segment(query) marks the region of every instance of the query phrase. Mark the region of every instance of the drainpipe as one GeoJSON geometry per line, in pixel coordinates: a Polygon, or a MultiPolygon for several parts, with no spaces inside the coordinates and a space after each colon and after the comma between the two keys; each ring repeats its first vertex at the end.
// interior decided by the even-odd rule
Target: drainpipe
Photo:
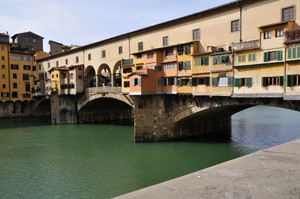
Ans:
{"type": "Polygon", "coordinates": [[[242,6],[240,6],[240,42],[242,42],[243,41],[242,36],[242,30],[243,26],[242,23],[243,25],[243,21],[242,18],[243,20],[242,13],[242,6]]]}
{"type": "Polygon", "coordinates": [[[283,84],[284,88],[283,99],[285,98],[286,93],[287,81],[287,77],[286,76],[287,72],[286,69],[287,71],[286,64],[286,53],[287,47],[288,46],[284,45],[284,78],[283,76],[284,79],[283,84]]]}

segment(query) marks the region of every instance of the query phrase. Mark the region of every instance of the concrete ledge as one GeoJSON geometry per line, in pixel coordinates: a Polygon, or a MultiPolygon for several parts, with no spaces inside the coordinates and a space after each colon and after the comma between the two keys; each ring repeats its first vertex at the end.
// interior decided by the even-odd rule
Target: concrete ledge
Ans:
{"type": "Polygon", "coordinates": [[[143,189],[118,197],[118,199],[129,199],[138,198],[149,199],[170,198],[174,199],[213,198],[235,198],[239,199],[264,198],[280,199],[285,198],[296,199],[300,199],[300,139],[295,141],[288,143],[279,146],[264,150],[223,163],[185,176],[143,189]]]}

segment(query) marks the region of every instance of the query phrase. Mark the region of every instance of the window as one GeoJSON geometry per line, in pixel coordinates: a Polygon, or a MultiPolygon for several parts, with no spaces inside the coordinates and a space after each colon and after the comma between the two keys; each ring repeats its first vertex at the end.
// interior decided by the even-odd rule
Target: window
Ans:
{"type": "Polygon", "coordinates": [[[17,61],[18,61],[18,56],[13,55],[12,58],[12,60],[17,61]]]}
{"type": "Polygon", "coordinates": [[[65,62],[66,65],[68,65],[68,59],[66,59],[65,62]]]}
{"type": "Polygon", "coordinates": [[[137,54],[136,57],[137,59],[141,59],[142,58],[142,54],[137,54]]]}
{"type": "Polygon", "coordinates": [[[210,84],[210,77],[200,77],[198,78],[193,78],[192,81],[192,85],[195,86],[202,85],[209,86],[210,84]]]}
{"type": "Polygon", "coordinates": [[[13,83],[13,88],[17,88],[17,83],[13,83]]]}
{"type": "Polygon", "coordinates": [[[139,42],[138,45],[138,51],[143,51],[143,42],[139,42]]]}
{"type": "Polygon", "coordinates": [[[173,55],[173,49],[166,49],[165,52],[165,56],[169,56],[173,55]]]}
{"type": "Polygon", "coordinates": [[[190,61],[181,62],[183,61],[179,62],[178,63],[178,70],[190,70],[191,68],[191,66],[190,61]]]}
{"type": "Polygon", "coordinates": [[[8,97],[8,92],[1,92],[1,97],[8,97]]]}
{"type": "Polygon", "coordinates": [[[277,61],[275,60],[279,61],[283,60],[283,51],[274,51],[270,52],[265,52],[264,55],[264,62],[273,61],[277,61]]]}
{"type": "Polygon", "coordinates": [[[59,62],[57,60],[56,62],[56,67],[58,67],[59,66],[59,62]]]}
{"type": "Polygon", "coordinates": [[[204,66],[208,66],[209,62],[209,57],[202,57],[201,60],[201,66],[206,65],[204,66]]]}
{"type": "Polygon", "coordinates": [[[32,71],[36,71],[36,66],[32,66],[32,71]]]}
{"type": "Polygon", "coordinates": [[[3,56],[0,57],[2,58],[0,59],[5,60],[5,57],[3,56]]]}
{"type": "Polygon", "coordinates": [[[23,80],[29,80],[29,75],[27,74],[23,74],[23,80]]]}
{"type": "Polygon", "coordinates": [[[193,32],[193,37],[192,35],[193,40],[199,40],[200,38],[200,29],[194,29],[193,32]]]}
{"type": "Polygon", "coordinates": [[[106,51],[104,50],[102,50],[102,58],[105,58],[106,56],[106,51]]]}
{"type": "Polygon", "coordinates": [[[288,48],[288,59],[291,59],[300,58],[300,46],[298,47],[288,48]]]}
{"type": "Polygon", "coordinates": [[[23,70],[31,70],[31,66],[29,65],[23,65],[23,70]]]}
{"type": "Polygon", "coordinates": [[[253,79],[251,78],[235,78],[234,81],[235,82],[234,86],[237,87],[248,87],[248,88],[252,87],[252,85],[253,79]]]}
{"type": "Polygon", "coordinates": [[[270,86],[275,86],[279,85],[283,86],[283,76],[279,76],[281,77],[262,77],[262,85],[263,87],[270,86]]]}
{"type": "Polygon", "coordinates": [[[229,60],[229,55],[218,55],[220,56],[215,56],[213,57],[213,61],[214,65],[221,64],[225,64],[229,63],[230,59],[229,60]]]}
{"type": "Polygon", "coordinates": [[[1,46],[1,51],[4,51],[4,46],[1,46]]]}
{"type": "Polygon", "coordinates": [[[163,46],[167,46],[168,44],[168,36],[164,36],[166,37],[163,37],[163,46]]]}
{"type": "Polygon", "coordinates": [[[134,86],[138,86],[136,85],[140,86],[141,84],[141,78],[135,78],[133,79],[132,80],[132,85],[134,86]]]}
{"type": "Polygon", "coordinates": [[[5,69],[5,65],[2,65],[2,69],[5,69]]]}
{"type": "Polygon", "coordinates": [[[18,70],[18,65],[15,64],[11,64],[11,69],[14,70],[18,70]]]}
{"type": "Polygon", "coordinates": [[[78,62],[79,64],[79,57],[77,55],[75,59],[77,60],[75,60],[77,64],[78,62]]]}
{"type": "Polygon", "coordinates": [[[271,31],[264,31],[264,39],[270,39],[271,37],[271,31]]]}
{"type": "Polygon", "coordinates": [[[240,23],[239,20],[235,20],[231,22],[231,32],[234,32],[239,31],[240,27],[240,23]]]}
{"type": "Polygon", "coordinates": [[[3,84],[2,87],[4,90],[6,88],[6,84],[3,84]]]}
{"type": "Polygon", "coordinates": [[[249,62],[256,61],[256,54],[254,53],[250,54],[248,54],[248,60],[249,62]]]}
{"type": "Polygon", "coordinates": [[[238,55],[238,61],[239,63],[247,61],[246,60],[246,56],[244,55],[238,55]]]}
{"type": "Polygon", "coordinates": [[[51,65],[49,64],[51,63],[48,63],[48,67],[49,69],[51,65]]]}
{"type": "Polygon", "coordinates": [[[123,47],[121,46],[119,46],[118,50],[119,54],[122,54],[123,52],[123,47]]]}
{"type": "Polygon", "coordinates": [[[286,21],[295,20],[295,8],[296,7],[293,6],[289,7],[282,9],[282,21],[286,21]]]}
{"type": "Polygon", "coordinates": [[[30,83],[26,82],[28,83],[25,83],[25,90],[26,92],[30,92],[30,83]]]}
{"type": "Polygon", "coordinates": [[[37,42],[35,38],[33,38],[32,41],[34,43],[36,43],[37,42]]]}
{"type": "Polygon", "coordinates": [[[168,63],[164,64],[164,70],[170,70],[174,69],[174,63],[168,63]]]}
{"type": "Polygon", "coordinates": [[[20,61],[24,61],[25,60],[24,56],[20,56],[20,61]]]}
{"type": "Polygon", "coordinates": [[[5,79],[5,74],[2,74],[2,79],[5,79]]]}
{"type": "Polygon", "coordinates": [[[88,59],[90,62],[91,58],[91,54],[88,54],[88,59]]]}
{"type": "Polygon", "coordinates": [[[13,73],[13,79],[17,79],[17,74],[15,73],[13,73]]]}
{"type": "Polygon", "coordinates": [[[18,92],[12,92],[12,98],[18,98],[18,92]]]}
{"type": "Polygon", "coordinates": [[[277,29],[276,30],[276,35],[274,36],[278,37],[282,37],[283,35],[283,29],[281,28],[277,29]]]}
{"type": "Polygon", "coordinates": [[[179,46],[177,47],[177,51],[178,55],[189,54],[190,54],[190,46],[188,43],[187,45],[179,46]]]}
{"type": "Polygon", "coordinates": [[[124,87],[126,88],[130,87],[130,85],[129,81],[124,81],[124,87]]]}
{"type": "Polygon", "coordinates": [[[300,75],[298,74],[296,75],[287,75],[287,86],[289,87],[296,86],[300,86],[300,75]]]}
{"type": "Polygon", "coordinates": [[[27,61],[32,61],[32,57],[28,56],[27,57],[27,61]]]}
{"type": "Polygon", "coordinates": [[[149,52],[148,54],[147,52],[147,59],[152,59],[154,55],[153,56],[153,52],[149,52]]]}

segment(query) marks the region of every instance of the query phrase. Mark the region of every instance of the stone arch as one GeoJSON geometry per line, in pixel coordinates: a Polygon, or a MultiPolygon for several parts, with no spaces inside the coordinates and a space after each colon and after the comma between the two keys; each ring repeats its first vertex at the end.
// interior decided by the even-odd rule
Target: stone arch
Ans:
{"type": "Polygon", "coordinates": [[[13,113],[20,114],[21,114],[23,110],[21,109],[23,109],[23,105],[22,101],[18,100],[19,101],[14,102],[14,109],[13,113]]]}
{"type": "Polygon", "coordinates": [[[22,104],[21,113],[25,113],[26,114],[30,113],[30,104],[28,100],[26,100],[22,102],[22,104]]]}
{"type": "Polygon", "coordinates": [[[0,101],[0,117],[3,117],[4,107],[4,102],[2,101],[0,101]]]}
{"type": "Polygon", "coordinates": [[[113,72],[113,82],[112,80],[113,84],[111,85],[118,87],[120,87],[122,83],[121,76],[122,72],[121,74],[121,60],[120,60],[114,65],[113,72]]]}
{"type": "Polygon", "coordinates": [[[14,111],[14,102],[10,101],[5,101],[3,105],[3,113],[6,117],[7,116],[13,113],[14,111]]]}
{"type": "Polygon", "coordinates": [[[35,115],[50,115],[51,113],[51,105],[50,98],[46,98],[42,100],[35,103],[35,115]]]}
{"type": "Polygon", "coordinates": [[[89,65],[85,70],[84,75],[85,73],[85,86],[86,88],[91,87],[96,87],[96,74],[95,70],[93,66],[89,65]]]}
{"type": "Polygon", "coordinates": [[[111,75],[112,75],[110,67],[105,63],[103,63],[103,65],[102,63],[98,69],[97,73],[98,79],[98,85],[99,87],[105,85],[105,86],[109,86],[112,85],[112,79],[111,75]]]}
{"type": "Polygon", "coordinates": [[[104,98],[108,98],[115,99],[119,101],[123,102],[128,105],[132,107],[133,107],[133,103],[130,99],[130,98],[123,95],[112,93],[99,93],[101,94],[92,95],[78,103],[77,108],[78,112],[86,105],[92,101],[97,99],[104,98]]]}

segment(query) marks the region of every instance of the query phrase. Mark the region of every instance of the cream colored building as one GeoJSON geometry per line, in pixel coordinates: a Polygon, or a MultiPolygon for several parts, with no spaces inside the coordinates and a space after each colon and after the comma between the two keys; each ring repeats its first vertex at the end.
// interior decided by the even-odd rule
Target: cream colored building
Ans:
{"type": "MultiPolygon", "coordinates": [[[[296,56],[291,56],[287,59],[288,48],[296,48],[296,55],[299,43],[284,44],[283,32],[299,30],[300,18],[300,0],[239,0],[223,5],[159,24],[131,32],[91,44],[66,52],[46,58],[38,60],[41,71],[46,73],[53,68],[58,67],[72,68],[79,65],[84,66],[84,76],[82,81],[76,81],[76,84],[83,84],[87,87],[116,86],[121,84],[121,69],[126,70],[126,77],[130,83],[135,76],[128,75],[128,71],[135,71],[136,64],[122,67],[122,59],[133,59],[134,55],[151,50],[165,48],[183,43],[197,42],[198,51],[185,58],[191,61],[191,68],[187,76],[191,78],[193,85],[186,90],[180,88],[180,93],[198,95],[246,97],[244,96],[283,97],[285,92],[288,96],[299,95],[300,90],[296,88],[291,88],[285,85],[289,79],[298,85],[299,64],[295,61],[300,59],[296,56]],[[206,58],[205,70],[201,65],[196,65],[196,58],[206,58]],[[267,57],[271,60],[263,60],[267,57]]],[[[124,91],[129,92],[127,83],[122,85],[124,91]]],[[[82,92],[81,88],[69,94],[74,94],[82,92]]],[[[291,49],[289,53],[295,53],[291,49]]]]}

